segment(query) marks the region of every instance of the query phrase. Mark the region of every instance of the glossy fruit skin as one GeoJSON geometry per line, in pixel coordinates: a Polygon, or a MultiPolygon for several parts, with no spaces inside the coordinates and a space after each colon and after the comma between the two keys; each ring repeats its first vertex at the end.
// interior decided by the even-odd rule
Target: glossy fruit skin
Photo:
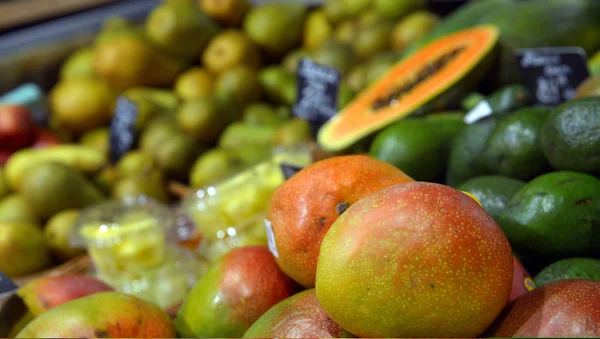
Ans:
{"type": "Polygon", "coordinates": [[[48,276],[37,279],[23,286],[18,292],[19,296],[23,298],[29,309],[36,316],[48,310],[70,301],[76,299],[92,294],[101,292],[112,291],[112,287],[93,277],[84,275],[67,275],[63,276],[48,276]]]}
{"type": "Polygon", "coordinates": [[[495,337],[600,337],[600,282],[576,279],[555,281],[544,285],[517,299],[503,315],[497,320],[489,334],[495,337]]]}
{"type": "Polygon", "coordinates": [[[497,224],[477,202],[464,193],[444,185],[421,182],[414,182],[386,188],[364,198],[347,210],[333,225],[323,240],[319,257],[316,282],[317,297],[323,308],[331,318],[348,331],[360,337],[477,337],[490,325],[505,306],[511,290],[513,277],[513,257],[508,241],[497,224]]]}
{"type": "Polygon", "coordinates": [[[196,284],[189,293],[181,307],[176,319],[176,328],[179,334],[184,337],[241,337],[250,326],[271,307],[295,293],[298,286],[279,269],[267,246],[246,246],[234,249],[211,266],[206,273],[196,284]]]}
{"type": "Polygon", "coordinates": [[[56,307],[40,315],[30,322],[16,337],[21,338],[168,338],[174,338],[176,334],[168,315],[157,306],[132,296],[116,292],[101,292],[74,300],[56,307]]]}
{"type": "Polygon", "coordinates": [[[513,257],[514,270],[513,277],[513,281],[511,293],[508,301],[510,302],[531,291],[536,287],[535,283],[528,272],[525,268],[520,262],[517,258],[513,257]]]}
{"type": "Polygon", "coordinates": [[[271,223],[277,255],[275,255],[278,265],[286,274],[305,287],[309,288],[314,287],[318,255],[321,242],[326,233],[339,215],[337,206],[345,203],[350,206],[364,196],[389,186],[415,181],[402,171],[382,161],[366,155],[350,155],[335,157],[316,162],[297,173],[278,187],[272,196],[267,210],[266,219],[271,223]]]}
{"type": "Polygon", "coordinates": [[[248,330],[244,335],[244,338],[347,338],[353,336],[338,325],[327,315],[318,302],[314,288],[297,293],[274,306],[256,321],[248,330]]]}
{"type": "Polygon", "coordinates": [[[22,106],[10,105],[0,107],[0,150],[11,151],[15,151],[28,146],[33,142],[34,136],[34,123],[28,109],[22,106]]]}

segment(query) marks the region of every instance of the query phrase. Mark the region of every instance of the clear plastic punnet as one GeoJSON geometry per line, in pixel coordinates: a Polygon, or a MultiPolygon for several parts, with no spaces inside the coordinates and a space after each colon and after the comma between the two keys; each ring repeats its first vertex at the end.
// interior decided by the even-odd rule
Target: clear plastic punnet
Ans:
{"type": "Polygon", "coordinates": [[[118,291],[134,295],[163,307],[168,307],[180,302],[201,273],[203,267],[194,254],[170,241],[167,236],[170,229],[173,225],[173,215],[168,207],[143,196],[139,196],[117,201],[112,201],[87,208],[83,210],[71,236],[71,246],[87,248],[99,277],[118,291]]]}
{"type": "Polygon", "coordinates": [[[177,211],[178,219],[184,219],[196,226],[196,231],[200,234],[201,240],[196,250],[201,257],[209,262],[213,262],[234,248],[249,245],[267,245],[267,237],[264,224],[264,215],[271,196],[275,190],[285,179],[282,169],[282,164],[298,167],[306,167],[313,162],[312,151],[307,144],[274,148],[271,157],[238,174],[212,186],[206,187],[183,199],[177,211]]]}

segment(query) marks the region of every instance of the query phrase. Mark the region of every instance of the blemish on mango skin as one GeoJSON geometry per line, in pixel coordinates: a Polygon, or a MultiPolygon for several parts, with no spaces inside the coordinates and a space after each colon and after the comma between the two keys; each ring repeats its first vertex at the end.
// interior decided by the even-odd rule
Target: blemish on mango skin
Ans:
{"type": "Polygon", "coordinates": [[[387,188],[363,199],[351,206],[333,225],[323,241],[318,265],[316,291],[320,302],[331,317],[350,332],[361,337],[421,337],[445,336],[472,337],[481,334],[503,307],[511,290],[513,269],[511,249],[506,238],[494,220],[469,196],[446,186],[426,183],[408,183],[387,188]],[[363,293],[368,286],[369,293],[363,293]]]}

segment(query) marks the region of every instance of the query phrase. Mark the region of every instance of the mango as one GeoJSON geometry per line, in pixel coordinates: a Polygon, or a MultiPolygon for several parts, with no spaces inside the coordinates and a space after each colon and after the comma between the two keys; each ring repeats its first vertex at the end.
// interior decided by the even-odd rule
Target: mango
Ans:
{"type": "Polygon", "coordinates": [[[295,283],[279,269],[267,246],[246,246],[234,249],[210,266],[207,272],[194,286],[184,301],[178,313],[175,325],[179,334],[184,337],[241,337],[250,326],[271,307],[293,294],[296,290],[295,283]]]}
{"type": "Polygon", "coordinates": [[[112,291],[112,287],[93,277],[84,275],[76,275],[54,276],[46,276],[30,281],[18,289],[17,293],[27,306],[29,310],[34,316],[38,316],[48,310],[75,299],[99,292],[112,291]]]}
{"type": "Polygon", "coordinates": [[[553,337],[557,338],[578,337],[600,337],[600,313],[597,308],[600,301],[600,282],[578,279],[570,279],[552,282],[537,288],[531,292],[517,299],[497,321],[486,336],[497,337],[553,337]]]}
{"type": "Polygon", "coordinates": [[[511,292],[513,279],[513,258],[510,245],[499,226],[474,199],[459,191],[444,185],[424,182],[411,182],[384,188],[360,200],[349,208],[336,220],[323,239],[318,259],[316,278],[316,290],[318,301],[329,316],[346,330],[360,337],[476,337],[489,327],[505,306],[511,292]]]}
{"type": "Polygon", "coordinates": [[[343,329],[330,318],[321,307],[316,297],[315,289],[310,289],[298,293],[282,301],[270,309],[253,324],[244,334],[244,338],[352,338],[354,336],[343,329]]]}
{"type": "Polygon", "coordinates": [[[397,168],[380,160],[365,155],[353,155],[336,157],[317,162],[301,170],[277,188],[271,197],[265,218],[270,222],[273,234],[276,261],[282,270],[300,284],[308,288],[315,286],[315,277],[321,241],[333,223],[350,206],[365,196],[385,187],[413,181],[414,180],[397,168]]]}
{"type": "Polygon", "coordinates": [[[68,337],[91,338],[116,338],[120,337],[131,338],[174,338],[176,333],[167,314],[156,306],[135,297],[116,292],[101,292],[79,298],[58,306],[40,315],[30,322],[16,337],[21,338],[63,338],[68,337]]]}
{"type": "Polygon", "coordinates": [[[103,152],[93,147],[71,144],[63,144],[47,148],[39,149],[23,149],[13,154],[10,158],[5,167],[5,174],[8,185],[13,189],[17,190],[21,186],[22,178],[28,169],[36,167],[44,163],[51,162],[58,162],[69,166],[83,173],[91,173],[99,171],[105,165],[107,158],[103,152]]]}

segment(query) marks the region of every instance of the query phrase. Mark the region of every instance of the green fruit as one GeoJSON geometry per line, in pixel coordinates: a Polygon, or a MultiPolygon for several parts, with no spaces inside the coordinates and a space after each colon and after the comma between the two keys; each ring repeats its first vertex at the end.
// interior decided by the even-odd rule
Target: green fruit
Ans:
{"type": "Polygon", "coordinates": [[[0,258],[0,271],[12,278],[19,277],[35,273],[49,266],[51,261],[49,252],[41,229],[36,225],[24,222],[0,222],[0,258]]]}
{"type": "Polygon", "coordinates": [[[216,183],[230,176],[238,171],[242,168],[241,160],[236,157],[232,151],[218,148],[213,148],[199,157],[194,164],[190,172],[190,178],[189,180],[193,188],[202,188],[216,183]]]}
{"type": "Polygon", "coordinates": [[[36,215],[32,207],[22,195],[17,193],[13,193],[0,199],[0,222],[23,222],[37,225],[41,222],[36,215]]]}
{"type": "Polygon", "coordinates": [[[100,151],[108,157],[110,150],[109,137],[110,135],[109,128],[105,127],[101,127],[103,128],[98,128],[85,133],[81,137],[79,141],[80,144],[83,145],[98,149],[100,151]]]}
{"type": "Polygon", "coordinates": [[[450,186],[454,187],[471,178],[485,174],[489,174],[482,163],[481,158],[487,142],[502,116],[496,115],[485,118],[467,126],[463,131],[458,134],[452,143],[449,155],[446,178],[446,184],[450,186]]]}
{"type": "Polygon", "coordinates": [[[0,200],[9,195],[10,193],[10,188],[6,180],[3,167],[0,166],[0,200]]]}
{"type": "Polygon", "coordinates": [[[329,39],[332,33],[332,28],[327,19],[324,10],[317,10],[309,14],[304,25],[303,44],[304,47],[310,50],[313,50],[318,48],[329,39]]]}
{"type": "Polygon", "coordinates": [[[72,54],[69,57],[63,64],[60,70],[60,79],[77,78],[81,77],[84,78],[92,78],[96,76],[94,69],[95,48],[91,47],[85,47],[87,48],[82,48],[76,51],[72,54]]]}
{"type": "Polygon", "coordinates": [[[160,117],[150,122],[141,135],[139,141],[140,149],[149,154],[154,154],[155,150],[166,142],[167,140],[180,133],[179,127],[176,120],[165,117],[160,117]]]}
{"type": "Polygon", "coordinates": [[[178,180],[186,180],[190,169],[194,162],[200,154],[204,152],[206,148],[204,144],[199,144],[184,133],[176,133],[159,145],[154,150],[150,151],[158,168],[170,178],[178,180]]]}
{"type": "Polygon", "coordinates": [[[600,97],[600,75],[591,75],[578,86],[575,94],[574,99],[578,99],[586,97],[600,97]]]}
{"type": "Polygon", "coordinates": [[[600,50],[596,52],[588,59],[588,67],[592,75],[596,76],[600,75],[600,50]]]}
{"type": "Polygon", "coordinates": [[[440,24],[440,18],[436,15],[430,12],[423,10],[419,10],[408,15],[396,24],[391,35],[391,48],[396,51],[401,51],[410,44],[424,37],[436,27],[440,24]]]}
{"type": "Polygon", "coordinates": [[[534,280],[537,286],[539,287],[554,281],[568,279],[582,279],[596,281],[600,281],[600,260],[592,258],[568,258],[553,263],[544,268],[535,276],[534,280]]]}
{"type": "Polygon", "coordinates": [[[54,120],[60,126],[73,133],[78,134],[107,125],[110,121],[113,111],[115,99],[115,94],[111,88],[104,82],[98,79],[86,78],[69,78],[61,81],[53,88],[49,98],[54,120]]]}
{"type": "Polygon", "coordinates": [[[344,3],[344,11],[346,16],[351,17],[356,17],[358,16],[370,8],[372,0],[345,0],[344,3]]]}
{"type": "Polygon", "coordinates": [[[346,20],[339,24],[333,33],[334,37],[337,41],[342,43],[351,44],[354,39],[358,33],[360,26],[359,22],[355,20],[346,20]]]}
{"type": "Polygon", "coordinates": [[[212,142],[217,138],[227,122],[224,118],[219,101],[215,98],[210,96],[206,96],[185,102],[181,105],[177,111],[177,120],[182,130],[196,140],[204,142],[212,142]]]}
{"type": "Polygon", "coordinates": [[[148,173],[156,169],[156,167],[150,154],[138,149],[129,152],[122,157],[116,164],[116,173],[118,178],[123,178],[131,176],[139,175],[141,173],[148,173]]]}
{"type": "Polygon", "coordinates": [[[243,123],[250,125],[267,125],[278,126],[282,124],[285,119],[280,118],[273,107],[267,104],[263,103],[256,103],[246,107],[243,114],[243,123]]]}
{"type": "Polygon", "coordinates": [[[364,60],[368,59],[381,52],[388,50],[390,46],[390,37],[393,27],[389,22],[379,22],[368,25],[363,25],[359,31],[353,42],[353,47],[359,57],[364,60]]]}
{"type": "Polygon", "coordinates": [[[282,60],[281,64],[285,70],[291,73],[295,74],[297,70],[298,65],[301,59],[305,58],[310,57],[310,53],[303,49],[296,49],[288,53],[282,60]]]}
{"type": "Polygon", "coordinates": [[[520,180],[498,175],[489,175],[487,176],[481,176],[470,179],[464,182],[457,187],[458,190],[469,192],[477,198],[488,214],[497,220],[506,207],[509,202],[518,191],[525,186],[525,182],[520,180]]]}
{"type": "Polygon", "coordinates": [[[559,171],[545,174],[534,179],[525,185],[511,200],[498,220],[499,223],[510,242],[517,251],[523,250],[550,257],[575,255],[591,253],[600,253],[596,245],[600,239],[598,228],[600,221],[600,179],[587,174],[567,171],[559,171]]]}
{"type": "Polygon", "coordinates": [[[336,24],[347,18],[345,7],[345,0],[329,0],[324,2],[324,8],[325,14],[329,22],[333,24],[336,24]]]}
{"type": "Polygon", "coordinates": [[[47,162],[30,169],[24,174],[19,191],[31,206],[36,214],[42,219],[47,219],[59,212],[69,209],[77,209],[96,204],[107,199],[91,181],[71,167],[60,163],[47,162]]]}
{"type": "Polygon", "coordinates": [[[524,180],[528,180],[542,173],[547,169],[548,165],[541,148],[540,133],[542,127],[551,110],[543,107],[530,107],[520,109],[499,122],[489,138],[481,156],[481,160],[488,173],[493,173],[524,180]]]}
{"type": "Polygon", "coordinates": [[[126,198],[135,197],[142,195],[163,203],[168,203],[169,200],[166,183],[163,174],[157,170],[152,170],[149,172],[141,172],[136,174],[132,174],[121,178],[113,185],[111,195],[114,200],[121,200],[126,198]]]}
{"type": "Polygon", "coordinates": [[[239,122],[234,122],[226,127],[222,134],[220,135],[218,143],[219,147],[230,149],[235,149],[244,146],[252,145],[263,146],[270,146],[274,144],[277,127],[268,125],[249,125],[239,122]]]}
{"type": "Polygon", "coordinates": [[[475,106],[481,102],[481,100],[485,100],[491,109],[493,113],[508,113],[522,107],[533,104],[531,94],[527,88],[519,84],[511,84],[503,87],[490,94],[487,98],[478,93],[473,93],[463,101],[463,108],[468,111],[472,110],[475,106]]]}
{"type": "Polygon", "coordinates": [[[261,70],[259,74],[259,79],[262,90],[273,103],[284,104],[289,106],[293,105],[296,99],[296,78],[295,74],[288,71],[279,66],[270,66],[261,70]]]}
{"type": "Polygon", "coordinates": [[[450,149],[450,142],[465,126],[460,115],[454,118],[442,121],[419,119],[408,119],[402,120],[384,129],[376,135],[369,151],[371,156],[391,164],[398,168],[416,180],[421,181],[433,181],[443,172],[450,149]]]}
{"type": "Polygon", "coordinates": [[[146,33],[153,43],[168,52],[176,56],[190,59],[198,57],[218,31],[218,26],[208,17],[204,14],[196,4],[183,2],[165,2],[151,12],[146,21],[146,33]]]}
{"type": "Polygon", "coordinates": [[[312,57],[313,61],[319,64],[330,66],[338,70],[343,75],[347,73],[353,66],[357,64],[358,58],[350,45],[333,41],[329,41],[323,45],[317,50],[313,52],[312,57]]]}
{"type": "Polygon", "coordinates": [[[560,170],[569,170],[592,173],[600,173],[600,97],[589,97],[567,102],[554,109],[546,121],[541,131],[541,143],[543,152],[552,166],[560,170]]]}
{"type": "Polygon", "coordinates": [[[243,66],[237,66],[224,72],[218,77],[215,90],[217,95],[222,99],[231,101],[243,105],[251,103],[260,100],[262,94],[259,79],[256,71],[243,66]]]}
{"type": "Polygon", "coordinates": [[[292,280],[280,271],[274,258],[266,246],[247,246],[234,249],[211,265],[206,273],[194,286],[185,299],[177,315],[175,323],[177,331],[182,337],[225,337],[240,338],[252,324],[270,308],[282,300],[293,294],[295,285],[292,280]]]}
{"type": "Polygon", "coordinates": [[[374,7],[377,12],[381,15],[388,18],[397,19],[402,17],[412,12],[425,7],[425,0],[374,0],[374,7]]]}
{"type": "Polygon", "coordinates": [[[261,57],[259,48],[255,45],[245,33],[240,30],[229,29],[222,32],[212,40],[204,52],[202,57],[202,61],[205,67],[210,71],[217,74],[238,66],[243,66],[255,70],[260,68],[261,64],[261,57]]]}
{"type": "Polygon", "coordinates": [[[385,52],[376,55],[369,60],[366,64],[366,84],[367,86],[371,84],[382,76],[398,61],[398,57],[395,53],[391,52],[385,52]]]}
{"type": "Polygon", "coordinates": [[[355,92],[359,92],[364,89],[367,84],[367,64],[359,64],[352,68],[348,73],[345,78],[345,83],[347,83],[350,88],[355,92]]]}
{"type": "Polygon", "coordinates": [[[286,122],[277,129],[275,136],[275,144],[284,146],[309,143],[312,139],[311,126],[306,120],[295,118],[286,122]]]}
{"type": "Polygon", "coordinates": [[[176,94],[183,100],[190,100],[213,94],[214,80],[212,75],[205,69],[198,67],[193,67],[181,74],[176,81],[175,88],[176,94]]]}
{"type": "Polygon", "coordinates": [[[44,229],[44,234],[48,247],[53,254],[64,261],[85,253],[85,249],[79,248],[74,248],[69,245],[69,239],[78,219],[80,214],[79,210],[74,209],[72,210],[66,210],[58,213],[48,220],[44,229]]]}
{"type": "MultiPolygon", "coordinates": [[[[251,2],[248,0],[203,0],[198,2],[202,11],[215,20],[220,23],[227,26],[238,26],[241,24],[244,17],[251,8],[251,2]]],[[[193,0],[191,1],[197,2],[193,0]]]]}
{"type": "Polygon", "coordinates": [[[252,8],[245,18],[243,24],[244,31],[253,41],[264,49],[270,54],[276,56],[282,56],[300,43],[304,24],[304,19],[307,9],[305,5],[301,3],[266,3],[252,8]]]}

